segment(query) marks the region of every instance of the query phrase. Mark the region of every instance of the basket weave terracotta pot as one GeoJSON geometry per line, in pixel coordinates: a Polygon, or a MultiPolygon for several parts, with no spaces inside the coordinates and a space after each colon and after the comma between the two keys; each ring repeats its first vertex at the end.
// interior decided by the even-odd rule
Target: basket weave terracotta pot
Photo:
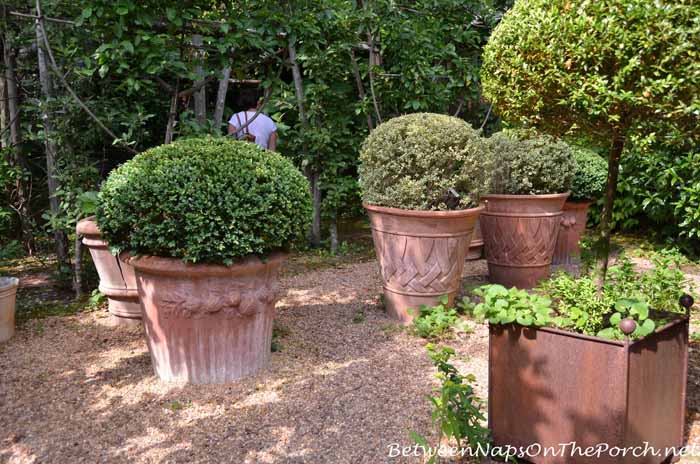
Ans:
{"type": "Polygon", "coordinates": [[[135,267],[137,285],[143,309],[145,333],[155,372],[162,380],[204,384],[233,382],[254,373],[269,363],[275,304],[278,292],[278,272],[283,260],[283,254],[273,254],[263,261],[254,256],[232,266],[197,264],[193,266],[176,259],[144,256],[123,258],[135,267]]]}
{"type": "Polygon", "coordinates": [[[14,335],[15,329],[15,313],[16,293],[19,282],[19,279],[11,277],[0,277],[0,343],[7,341],[14,335]]]}
{"type": "Polygon", "coordinates": [[[99,291],[108,298],[108,309],[112,316],[114,323],[127,325],[140,324],[141,314],[141,307],[139,303],[134,270],[130,265],[111,254],[108,243],[102,239],[101,233],[93,216],[77,222],[76,232],[83,237],[83,244],[88,247],[94,264],[100,278],[99,291]]]}
{"type": "Polygon", "coordinates": [[[466,260],[477,260],[482,258],[483,254],[484,241],[481,232],[480,223],[478,219],[475,224],[474,231],[466,258],[466,260]]]}
{"type": "Polygon", "coordinates": [[[561,220],[563,206],[569,193],[541,195],[486,195],[481,198],[486,204],[486,209],[480,217],[481,228],[484,240],[485,252],[489,270],[490,281],[507,287],[530,288],[536,286],[539,281],[548,277],[550,273],[550,267],[561,220]]]}
{"type": "Polygon", "coordinates": [[[475,223],[484,207],[453,211],[417,211],[383,207],[364,204],[369,214],[376,253],[381,269],[386,309],[391,316],[404,324],[409,324],[415,315],[409,309],[418,309],[422,304],[435,305],[441,295],[447,295],[451,303],[459,291],[462,271],[475,223]]]}
{"type": "Polygon", "coordinates": [[[592,202],[579,202],[567,201],[564,205],[560,228],[552,261],[552,265],[562,266],[566,268],[571,267],[575,267],[579,265],[581,255],[579,242],[585,230],[587,219],[588,210],[592,202]]]}

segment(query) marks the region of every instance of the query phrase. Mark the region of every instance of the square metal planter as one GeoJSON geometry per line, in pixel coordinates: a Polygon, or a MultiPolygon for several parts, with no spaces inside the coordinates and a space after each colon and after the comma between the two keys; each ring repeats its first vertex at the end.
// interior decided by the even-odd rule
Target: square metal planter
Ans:
{"type": "Polygon", "coordinates": [[[516,325],[491,325],[489,331],[489,423],[496,446],[527,447],[534,444],[525,460],[537,463],[598,463],[660,463],[670,459],[665,453],[667,448],[683,446],[688,352],[688,317],[674,313],[675,319],[644,339],[636,341],[617,341],[588,336],[551,328],[529,328],[516,325]],[[662,455],[635,456],[632,448],[640,447],[635,454],[641,454],[644,447],[661,450],[662,455]],[[584,454],[589,446],[599,450],[607,445],[612,450],[590,456],[584,454]],[[615,447],[628,450],[625,455],[613,456],[615,447]],[[573,444],[562,449],[562,444],[575,443],[578,449],[572,453],[573,444]],[[544,453],[548,446],[562,454],[544,453]]]}

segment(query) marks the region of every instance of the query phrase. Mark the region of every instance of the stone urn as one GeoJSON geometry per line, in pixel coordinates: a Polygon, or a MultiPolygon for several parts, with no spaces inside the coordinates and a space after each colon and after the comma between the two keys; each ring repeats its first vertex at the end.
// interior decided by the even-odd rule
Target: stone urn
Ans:
{"type": "Polygon", "coordinates": [[[363,204],[369,215],[374,243],[382,274],[385,306],[389,314],[403,324],[410,324],[421,305],[434,306],[442,295],[447,295],[451,305],[460,288],[461,276],[475,224],[484,207],[452,211],[424,211],[406,210],[363,204]]]}
{"type": "Polygon", "coordinates": [[[76,229],[77,234],[82,236],[83,244],[89,249],[94,264],[100,278],[99,291],[108,298],[108,309],[111,314],[114,323],[120,325],[133,325],[140,324],[141,314],[141,307],[139,302],[134,271],[132,267],[110,253],[108,243],[103,240],[93,215],[78,222],[76,229]]]}
{"type": "Polygon", "coordinates": [[[474,231],[466,258],[466,260],[477,260],[482,258],[483,254],[483,250],[484,244],[483,237],[481,233],[480,223],[478,219],[475,224],[474,231]]]}
{"type": "Polygon", "coordinates": [[[139,295],[142,303],[145,333],[155,372],[162,380],[197,384],[228,383],[251,375],[268,364],[270,358],[273,322],[278,291],[278,272],[284,258],[283,254],[274,254],[263,259],[251,257],[231,266],[202,264],[186,264],[178,259],[148,256],[130,257],[125,254],[124,259],[134,267],[139,295]]]}
{"type": "Polygon", "coordinates": [[[538,195],[485,195],[481,198],[486,202],[486,209],[479,218],[484,241],[485,253],[488,264],[490,281],[507,287],[532,288],[540,281],[549,277],[552,258],[560,226],[563,207],[569,193],[538,195]]]}
{"type": "Polygon", "coordinates": [[[15,316],[16,294],[17,288],[19,283],[19,279],[11,277],[0,277],[0,343],[7,341],[14,335],[15,329],[15,316]]]}
{"type": "Polygon", "coordinates": [[[586,227],[588,210],[592,202],[588,201],[581,202],[567,201],[564,205],[560,228],[551,265],[560,266],[567,269],[573,269],[579,265],[581,253],[579,243],[586,227]]]}

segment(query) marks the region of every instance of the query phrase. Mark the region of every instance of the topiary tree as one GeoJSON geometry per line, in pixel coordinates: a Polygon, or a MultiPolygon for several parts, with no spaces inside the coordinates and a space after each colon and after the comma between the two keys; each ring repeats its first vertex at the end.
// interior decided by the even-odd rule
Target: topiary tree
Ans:
{"type": "Polygon", "coordinates": [[[450,116],[428,113],[415,113],[391,119],[377,127],[363,143],[360,155],[359,181],[364,202],[378,206],[418,210],[436,210],[463,209],[478,205],[478,196],[485,192],[490,180],[490,175],[488,150],[479,133],[463,120],[450,116]]]}
{"type": "Polygon", "coordinates": [[[606,185],[607,169],[607,164],[605,159],[593,150],[587,148],[574,146],[572,148],[576,167],[571,188],[571,193],[570,200],[577,201],[590,201],[597,200],[603,193],[606,185]]]}
{"type": "MultiPolygon", "coordinates": [[[[595,0],[519,0],[504,17],[485,48],[482,78],[484,94],[506,121],[534,127],[555,135],[581,131],[596,141],[609,147],[605,204],[601,221],[601,283],[605,279],[610,243],[610,225],[621,156],[629,139],[638,135],[649,122],[658,122],[669,133],[684,133],[689,138],[700,140],[700,59],[700,25],[698,0],[595,0]]],[[[662,134],[646,134],[654,138],[662,134]]]]}
{"type": "Polygon", "coordinates": [[[262,255],[287,247],[290,241],[304,237],[310,221],[311,205],[307,181],[288,159],[250,143],[237,141],[222,137],[206,137],[181,140],[143,152],[112,172],[100,192],[96,220],[103,235],[115,251],[128,250],[132,253],[177,258],[193,263],[218,263],[228,265],[249,255],[262,255]]]}
{"type": "Polygon", "coordinates": [[[520,130],[516,131],[510,130],[496,133],[489,138],[487,143],[494,159],[492,181],[489,193],[519,195],[546,194],[565,193],[571,188],[576,165],[571,148],[565,142],[546,135],[540,135],[533,132],[520,130]]]}

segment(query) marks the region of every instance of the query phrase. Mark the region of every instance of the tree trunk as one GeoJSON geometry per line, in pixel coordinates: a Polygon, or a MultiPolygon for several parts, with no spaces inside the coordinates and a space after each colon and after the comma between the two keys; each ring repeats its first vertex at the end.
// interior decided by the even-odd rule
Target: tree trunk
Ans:
{"type": "MultiPolygon", "coordinates": [[[[316,247],[320,246],[321,236],[321,193],[318,168],[315,163],[311,162],[305,173],[309,181],[312,198],[313,212],[312,225],[309,238],[312,246],[316,247]]],[[[310,128],[304,105],[304,91],[302,78],[296,57],[296,50],[294,41],[290,38],[288,43],[289,57],[291,65],[299,116],[303,130],[306,131],[310,128]]],[[[305,141],[303,147],[306,154],[308,154],[308,148],[305,141]]]]}
{"type": "Polygon", "coordinates": [[[164,144],[168,144],[173,141],[175,124],[177,115],[177,109],[179,89],[179,79],[178,79],[172,93],[171,98],[170,106],[168,116],[168,121],[166,127],[166,131],[165,135],[164,144]]]}
{"type": "MultiPolygon", "coordinates": [[[[50,210],[52,214],[57,215],[60,213],[60,208],[59,201],[56,195],[59,188],[59,181],[57,175],[57,167],[56,163],[57,153],[57,148],[53,136],[53,129],[49,107],[53,92],[51,77],[49,74],[45,53],[42,44],[44,43],[41,28],[38,23],[36,29],[38,48],[37,48],[40,83],[43,99],[41,106],[41,115],[43,123],[46,160],[48,190],[50,210]]],[[[57,259],[60,268],[66,265],[68,261],[67,242],[67,238],[65,232],[61,230],[54,230],[54,235],[57,259]]]]}
{"type": "Polygon", "coordinates": [[[9,122],[9,111],[7,107],[7,102],[8,104],[4,73],[0,77],[0,148],[8,148],[10,145],[9,122]]]}
{"type": "Polygon", "coordinates": [[[330,243],[330,251],[333,255],[337,254],[339,246],[338,233],[337,214],[334,213],[331,219],[331,222],[329,227],[330,243]]]}
{"type": "MultiPolygon", "coordinates": [[[[10,164],[22,168],[25,172],[29,172],[26,161],[22,152],[22,144],[18,85],[15,70],[15,63],[10,32],[6,32],[4,36],[3,59],[5,71],[5,87],[7,99],[8,122],[10,131],[9,144],[13,149],[10,158],[10,164]]],[[[33,256],[35,249],[34,238],[33,217],[30,204],[31,180],[18,179],[16,183],[12,207],[17,212],[20,222],[22,242],[28,254],[33,256]]]]}
{"type": "MultiPolygon", "coordinates": [[[[206,111],[206,86],[201,86],[194,94],[194,100],[195,116],[197,121],[200,126],[205,126],[207,118],[206,111]]],[[[202,53],[201,48],[203,44],[203,37],[198,34],[193,35],[192,43],[196,48],[195,55],[197,63],[195,67],[195,72],[199,79],[196,84],[200,84],[205,78],[201,63],[202,57],[202,53]]]]}
{"type": "Polygon", "coordinates": [[[73,287],[75,294],[75,298],[78,299],[82,296],[82,255],[83,249],[82,238],[80,235],[76,235],[75,242],[75,254],[74,258],[73,281],[73,287]]]}
{"type": "Polygon", "coordinates": [[[214,118],[214,125],[217,130],[217,134],[220,133],[222,124],[225,107],[226,99],[230,76],[231,68],[227,67],[222,70],[222,75],[219,81],[214,118]]]}
{"type": "MultiPolygon", "coordinates": [[[[359,97],[360,101],[365,101],[366,95],[364,87],[360,73],[358,63],[355,54],[353,50],[351,50],[350,53],[351,62],[353,73],[355,79],[359,97]]],[[[372,117],[369,111],[366,116],[367,120],[368,132],[372,132],[374,125],[372,117]]]]}
{"type": "Polygon", "coordinates": [[[600,226],[600,240],[597,254],[599,275],[598,276],[598,288],[601,292],[606,278],[610,249],[610,236],[613,210],[617,187],[619,172],[620,160],[624,147],[625,141],[623,135],[615,134],[608,158],[608,172],[604,206],[600,226]]]}

